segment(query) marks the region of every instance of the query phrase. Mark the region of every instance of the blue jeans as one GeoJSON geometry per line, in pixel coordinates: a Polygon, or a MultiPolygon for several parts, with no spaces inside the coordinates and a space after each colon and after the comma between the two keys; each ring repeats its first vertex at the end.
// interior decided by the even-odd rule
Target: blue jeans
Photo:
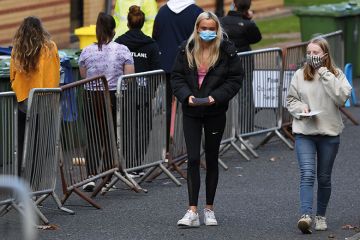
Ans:
{"type": "Polygon", "coordinates": [[[313,190],[315,178],[315,173],[316,171],[318,184],[317,199],[317,211],[316,215],[321,216],[325,216],[326,210],[331,194],[331,175],[334,162],[338,151],[340,140],[339,136],[309,135],[295,134],[295,142],[296,150],[300,171],[300,192],[301,214],[312,214],[313,198],[313,190]]]}

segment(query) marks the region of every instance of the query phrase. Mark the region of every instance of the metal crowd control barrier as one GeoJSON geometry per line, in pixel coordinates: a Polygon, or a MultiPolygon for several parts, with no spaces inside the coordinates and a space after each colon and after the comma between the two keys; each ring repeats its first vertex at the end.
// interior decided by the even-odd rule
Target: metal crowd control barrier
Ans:
{"type": "MultiPolygon", "coordinates": [[[[176,184],[180,187],[181,183],[168,170],[164,165],[166,156],[166,122],[165,73],[161,70],[125,75],[120,77],[117,86],[117,135],[118,149],[121,161],[124,165],[125,170],[128,172],[150,168],[140,180],[139,183],[148,178],[152,174],[155,169],[159,168],[176,184]]],[[[114,179],[108,188],[115,183],[114,179]]]]}
{"type": "Polygon", "coordinates": [[[281,119],[283,101],[283,97],[281,89],[283,80],[282,63],[282,50],[279,48],[266,49],[240,53],[238,54],[243,64],[245,75],[242,87],[236,97],[239,103],[237,115],[236,135],[240,142],[249,150],[253,153],[253,149],[243,139],[252,136],[262,134],[266,134],[266,136],[259,145],[263,145],[275,135],[277,135],[290,149],[294,149],[292,145],[279,131],[282,125],[282,117],[281,119]]]}
{"type": "MultiPolygon", "coordinates": [[[[26,120],[25,135],[24,142],[23,159],[20,176],[28,182],[32,191],[31,195],[38,197],[35,202],[37,206],[42,203],[48,196],[52,196],[59,209],[70,214],[74,214],[73,211],[63,207],[55,191],[57,170],[59,161],[59,148],[60,126],[60,96],[61,90],[58,88],[50,89],[32,89],[28,99],[28,106],[26,120]]],[[[49,222],[41,212],[36,211],[45,224],[49,222]]]]}
{"type": "Polygon", "coordinates": [[[36,224],[37,226],[36,216],[34,210],[34,204],[29,197],[30,192],[27,184],[19,179],[19,177],[12,175],[0,175],[0,195],[7,193],[13,197],[10,202],[11,206],[18,210],[21,215],[21,219],[22,223],[21,225],[21,229],[13,224],[4,226],[5,229],[2,229],[2,238],[9,239],[16,239],[33,240],[37,239],[37,233],[36,224]]]}
{"type": "Polygon", "coordinates": [[[182,177],[187,178],[186,174],[181,170],[180,170],[179,166],[184,163],[187,159],[187,152],[185,140],[183,130],[183,115],[181,105],[181,103],[173,96],[171,114],[170,134],[169,153],[169,157],[174,164],[174,168],[179,172],[182,177]]]}
{"type": "Polygon", "coordinates": [[[61,128],[61,149],[60,168],[64,197],[62,200],[63,204],[73,192],[96,208],[101,208],[99,205],[78,188],[88,183],[102,178],[102,182],[93,192],[92,197],[96,196],[113,175],[120,179],[128,186],[136,191],[139,191],[131,182],[131,178],[127,176],[122,167],[117,151],[115,135],[115,131],[111,109],[111,104],[107,81],[104,76],[100,76],[74,82],[61,87],[62,91],[61,100],[62,109],[61,128]]]}
{"type": "Polygon", "coordinates": [[[289,89],[292,78],[297,70],[302,67],[305,62],[306,48],[309,42],[305,42],[294,45],[292,45],[284,49],[284,67],[283,78],[282,93],[283,97],[282,120],[282,129],[286,136],[290,138],[294,142],[295,140],[291,132],[290,127],[292,122],[292,118],[291,114],[287,111],[286,104],[286,99],[289,89]]]}
{"type": "Polygon", "coordinates": [[[0,174],[18,175],[17,147],[17,124],[18,108],[15,93],[13,92],[4,92],[0,94],[0,140],[1,142],[0,147],[0,174]]]}
{"type": "MultiPolygon", "coordinates": [[[[226,123],[222,139],[221,144],[219,155],[221,155],[224,153],[231,147],[235,148],[246,160],[250,160],[250,159],[246,153],[235,143],[237,141],[236,130],[237,121],[239,106],[239,102],[237,97],[235,97],[230,101],[229,106],[229,108],[226,114],[226,123]]],[[[226,170],[228,169],[227,165],[222,161],[219,156],[219,164],[226,170]]]]}
{"type": "MultiPolygon", "coordinates": [[[[0,142],[1,140],[0,149],[0,175],[9,175],[18,176],[17,144],[17,137],[18,115],[18,107],[16,97],[14,92],[4,92],[0,94],[0,142]]],[[[2,214],[10,207],[14,205],[14,200],[12,195],[4,192],[0,192],[0,214],[2,214]]]]}

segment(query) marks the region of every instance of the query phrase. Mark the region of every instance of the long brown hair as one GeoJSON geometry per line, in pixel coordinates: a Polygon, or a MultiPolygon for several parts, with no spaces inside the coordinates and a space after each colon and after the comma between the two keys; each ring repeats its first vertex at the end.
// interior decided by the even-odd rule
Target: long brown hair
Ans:
{"type": "Polygon", "coordinates": [[[224,32],[220,24],[219,20],[217,16],[211,12],[202,12],[198,17],[195,23],[194,30],[187,42],[186,49],[186,54],[190,69],[195,67],[195,64],[198,69],[200,66],[200,59],[202,54],[201,45],[201,40],[199,36],[198,29],[200,22],[205,19],[211,19],[215,21],[217,30],[216,31],[217,36],[215,40],[212,41],[210,46],[209,67],[210,68],[215,65],[219,57],[220,53],[220,45],[223,38],[224,32]],[[193,48],[190,47],[191,44],[194,44],[193,48]]]}
{"type": "Polygon", "coordinates": [[[43,27],[41,21],[37,17],[32,16],[25,18],[16,32],[13,41],[13,45],[12,56],[14,60],[15,67],[21,71],[28,73],[32,71],[36,71],[40,53],[43,47],[47,47],[50,49],[53,45],[51,44],[50,35],[43,27]]]}
{"type": "MultiPolygon", "coordinates": [[[[311,43],[318,45],[322,50],[326,56],[323,60],[323,66],[325,67],[332,73],[336,76],[340,73],[335,69],[337,68],[333,62],[332,58],[329,51],[329,45],[326,39],[325,39],[321,37],[317,37],[312,39],[311,39],[308,45],[311,43]]],[[[309,81],[313,80],[315,73],[315,69],[310,65],[306,63],[305,62],[304,69],[304,79],[309,81]]]]}
{"type": "Polygon", "coordinates": [[[100,12],[97,19],[96,26],[96,35],[98,43],[97,42],[99,51],[103,50],[102,49],[102,45],[107,44],[111,41],[115,34],[114,30],[116,26],[115,20],[112,16],[107,14],[103,12],[100,12]]]}

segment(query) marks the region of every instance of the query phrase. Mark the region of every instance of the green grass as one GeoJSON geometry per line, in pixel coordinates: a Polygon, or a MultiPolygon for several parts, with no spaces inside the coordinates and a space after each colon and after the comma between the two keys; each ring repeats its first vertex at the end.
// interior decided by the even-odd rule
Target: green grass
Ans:
{"type": "Polygon", "coordinates": [[[263,36],[263,38],[259,43],[252,45],[252,49],[258,49],[265,48],[269,46],[276,46],[279,44],[286,42],[293,42],[297,40],[286,38],[283,34],[290,33],[296,33],[300,31],[299,17],[292,15],[290,16],[286,16],[277,18],[265,19],[260,19],[255,21],[260,30],[263,36]],[[277,36],[277,34],[282,34],[282,36],[277,36]]]}
{"type": "Polygon", "coordinates": [[[272,47],[280,47],[280,44],[283,43],[290,41],[291,41],[291,39],[277,38],[272,38],[268,39],[263,39],[258,43],[251,45],[252,50],[261,49],[267,48],[271,46],[272,47]]]}
{"type": "Polygon", "coordinates": [[[257,20],[256,23],[259,28],[261,33],[263,34],[267,34],[286,33],[299,32],[300,30],[300,26],[299,19],[297,16],[293,15],[289,16],[272,19],[265,19],[257,20]]]}
{"type": "Polygon", "coordinates": [[[308,6],[313,5],[330,4],[335,3],[346,2],[346,0],[285,0],[285,5],[288,6],[308,6]]]}

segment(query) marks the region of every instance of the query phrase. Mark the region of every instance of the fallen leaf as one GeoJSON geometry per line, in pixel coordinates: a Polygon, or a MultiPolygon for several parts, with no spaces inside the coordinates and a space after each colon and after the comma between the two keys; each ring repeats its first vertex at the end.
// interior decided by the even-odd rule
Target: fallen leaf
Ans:
{"type": "Polygon", "coordinates": [[[39,225],[36,227],[40,230],[58,230],[59,228],[59,226],[54,224],[51,224],[47,225],[39,225]]]}
{"type": "Polygon", "coordinates": [[[276,161],[277,158],[275,157],[271,157],[269,160],[273,162],[276,161]]]}
{"type": "Polygon", "coordinates": [[[350,230],[355,228],[357,228],[349,224],[345,224],[347,225],[343,225],[342,228],[343,229],[350,230]]]}

